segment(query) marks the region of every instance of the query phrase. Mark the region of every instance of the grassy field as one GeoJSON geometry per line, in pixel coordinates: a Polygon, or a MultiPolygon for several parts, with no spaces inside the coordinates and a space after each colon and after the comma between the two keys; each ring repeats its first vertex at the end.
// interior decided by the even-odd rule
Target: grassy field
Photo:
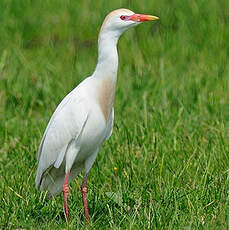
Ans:
{"type": "Polygon", "coordinates": [[[104,144],[90,173],[88,183],[89,189],[88,193],[91,217],[91,229],[229,229],[229,4],[229,0],[157,1],[143,0],[139,1],[117,0],[113,1],[65,0],[24,0],[20,1],[0,0],[0,174],[0,229],[86,229],[83,213],[80,189],[82,174],[72,183],[69,199],[71,217],[68,225],[63,218],[63,200],[61,195],[47,202],[45,193],[41,193],[35,189],[34,182],[37,164],[35,156],[43,133],[49,119],[60,100],[83,79],[93,73],[97,60],[97,37],[100,26],[106,14],[112,10],[123,7],[128,8],[136,12],[156,15],[160,17],[160,22],[146,23],[125,33],[119,41],[119,72],[115,105],[115,122],[113,134],[110,140],[104,144]]]}

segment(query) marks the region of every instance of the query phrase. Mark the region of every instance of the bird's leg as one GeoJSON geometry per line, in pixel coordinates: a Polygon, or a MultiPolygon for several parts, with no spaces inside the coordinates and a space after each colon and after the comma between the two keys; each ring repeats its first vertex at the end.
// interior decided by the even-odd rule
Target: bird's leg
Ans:
{"type": "Polygon", "coordinates": [[[64,200],[64,211],[67,222],[69,219],[68,205],[67,200],[69,192],[68,182],[69,178],[70,172],[67,172],[65,175],[64,183],[62,189],[64,200]]]}
{"type": "Polygon", "coordinates": [[[88,205],[87,194],[87,182],[88,174],[86,173],[83,179],[82,185],[81,188],[82,197],[84,209],[84,210],[85,217],[88,223],[90,220],[88,205]]]}

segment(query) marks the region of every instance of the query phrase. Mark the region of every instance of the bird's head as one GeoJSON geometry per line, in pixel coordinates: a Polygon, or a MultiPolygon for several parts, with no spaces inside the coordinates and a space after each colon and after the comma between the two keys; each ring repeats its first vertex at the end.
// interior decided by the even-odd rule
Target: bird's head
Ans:
{"type": "Polygon", "coordinates": [[[145,21],[147,21],[158,20],[159,18],[155,16],[142,14],[136,14],[130,10],[126,9],[117,9],[119,10],[115,10],[108,14],[105,19],[100,30],[100,34],[103,33],[111,33],[119,37],[123,32],[130,28],[138,25],[145,21]]]}

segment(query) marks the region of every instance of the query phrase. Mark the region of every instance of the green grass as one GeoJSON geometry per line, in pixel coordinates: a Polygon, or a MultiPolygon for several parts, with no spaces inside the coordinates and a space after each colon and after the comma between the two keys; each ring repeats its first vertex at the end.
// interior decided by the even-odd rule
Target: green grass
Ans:
{"type": "Polygon", "coordinates": [[[71,219],[67,225],[63,217],[63,200],[61,195],[50,201],[45,200],[45,193],[41,193],[34,188],[34,181],[37,164],[35,155],[45,128],[49,119],[60,100],[83,79],[91,74],[96,64],[98,31],[104,17],[111,10],[123,7],[131,9],[135,12],[153,14],[161,17],[159,22],[145,23],[129,31],[119,41],[119,73],[115,105],[115,122],[113,134],[110,140],[104,144],[90,173],[88,195],[92,220],[90,229],[229,229],[229,41],[229,0],[160,1],[152,0],[131,1],[47,0],[25,0],[21,1],[3,0],[0,3],[0,183],[0,229],[79,229],[86,228],[83,214],[80,190],[82,174],[72,183],[69,199],[71,219]]]}

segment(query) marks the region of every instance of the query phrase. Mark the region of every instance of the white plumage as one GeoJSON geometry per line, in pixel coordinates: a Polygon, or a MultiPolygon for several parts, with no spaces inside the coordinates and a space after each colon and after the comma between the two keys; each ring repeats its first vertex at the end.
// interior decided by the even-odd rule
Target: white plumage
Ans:
{"type": "MultiPolygon", "coordinates": [[[[96,100],[95,84],[97,83],[93,77],[91,77],[86,79],[77,87],[65,97],[63,101],[59,105],[50,120],[43,137],[38,153],[39,162],[36,179],[36,187],[41,183],[41,190],[48,190],[53,196],[60,192],[63,185],[65,173],[71,170],[70,176],[70,180],[84,168],[87,173],[94,162],[99,147],[104,139],[109,136],[111,129],[106,123],[103,117],[103,115],[96,100]],[[59,171],[58,169],[61,165],[66,167],[61,167],[59,171]]],[[[112,116],[110,116],[109,120],[113,120],[112,116]]]]}
{"type": "MultiPolygon", "coordinates": [[[[112,132],[114,116],[114,111],[113,107],[118,66],[118,55],[116,46],[120,35],[129,28],[137,25],[144,21],[154,20],[159,19],[155,16],[143,15],[138,15],[131,11],[126,9],[120,9],[112,12],[106,17],[100,31],[98,42],[98,62],[95,70],[93,74],[82,82],[62,100],[51,117],[44,134],[39,148],[37,157],[39,162],[36,177],[36,188],[40,186],[40,190],[48,190],[51,195],[55,196],[63,189],[64,195],[68,196],[68,183],[85,168],[85,179],[82,188],[86,187],[87,175],[96,158],[99,149],[104,140],[109,138],[112,132]]],[[[68,219],[67,197],[65,203],[65,214],[68,219]]],[[[88,221],[89,215],[87,217],[87,207],[85,207],[85,214],[88,221]]],[[[82,189],[83,200],[84,196],[85,189],[82,189]]]]}

